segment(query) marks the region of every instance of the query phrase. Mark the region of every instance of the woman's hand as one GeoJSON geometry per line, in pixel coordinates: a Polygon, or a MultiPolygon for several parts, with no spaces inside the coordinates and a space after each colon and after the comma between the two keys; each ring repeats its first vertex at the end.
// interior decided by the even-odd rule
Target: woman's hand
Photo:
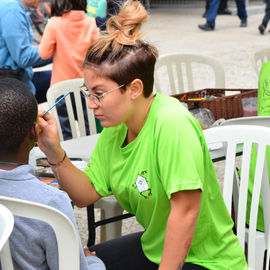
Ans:
{"type": "Polygon", "coordinates": [[[87,246],[85,246],[83,247],[84,255],[87,256],[96,256],[96,252],[95,251],[91,252],[87,246]]]}
{"type": "Polygon", "coordinates": [[[50,162],[58,161],[62,159],[63,157],[63,151],[61,147],[60,142],[58,135],[57,123],[50,113],[46,113],[43,117],[42,115],[45,111],[39,111],[39,132],[38,145],[40,149],[44,152],[50,162]]]}

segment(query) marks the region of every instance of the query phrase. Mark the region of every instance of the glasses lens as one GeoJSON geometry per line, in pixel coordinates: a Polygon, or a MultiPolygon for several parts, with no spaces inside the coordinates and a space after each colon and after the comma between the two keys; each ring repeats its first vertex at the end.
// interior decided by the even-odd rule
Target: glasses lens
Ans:
{"type": "Polygon", "coordinates": [[[101,101],[100,100],[96,95],[90,94],[89,97],[90,101],[96,104],[97,105],[102,105],[101,101]]]}

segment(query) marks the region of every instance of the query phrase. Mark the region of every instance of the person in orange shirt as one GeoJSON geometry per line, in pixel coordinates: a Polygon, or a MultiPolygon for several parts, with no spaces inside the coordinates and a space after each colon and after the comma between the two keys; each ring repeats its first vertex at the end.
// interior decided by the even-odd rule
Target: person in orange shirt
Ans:
{"type": "MultiPolygon", "coordinates": [[[[53,85],[64,80],[83,77],[83,62],[88,48],[98,39],[98,29],[96,25],[95,19],[86,16],[87,0],[51,0],[51,18],[46,25],[42,39],[39,48],[39,54],[41,58],[48,59],[53,56],[53,60],[52,75],[50,85],[53,85]]],[[[72,138],[64,99],[63,102],[59,102],[57,108],[58,113],[63,132],[64,140],[72,138]]]]}

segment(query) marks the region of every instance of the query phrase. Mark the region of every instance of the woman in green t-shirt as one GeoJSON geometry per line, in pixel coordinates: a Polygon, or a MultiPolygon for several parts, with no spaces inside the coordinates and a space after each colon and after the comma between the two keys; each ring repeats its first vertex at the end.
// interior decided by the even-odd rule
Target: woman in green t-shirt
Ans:
{"type": "Polygon", "coordinates": [[[245,258],[237,238],[232,231],[233,223],[224,203],[210,156],[200,126],[194,117],[174,98],[158,94],[153,95],[154,67],[158,54],[156,48],[141,39],[140,26],[147,18],[147,13],[140,3],[129,0],[123,4],[118,15],[110,18],[107,24],[107,31],[89,49],[84,62],[84,73],[85,83],[81,90],[89,99],[88,107],[94,110],[96,116],[104,127],[88,165],[83,172],[73,166],[59,143],[56,124],[50,113],[40,118],[40,129],[39,146],[46,155],[61,186],[79,207],[85,207],[105,196],[114,195],[124,209],[135,215],[138,222],[144,227],[145,231],[122,237],[91,247],[104,262],[108,269],[157,269],[161,270],[178,269],[207,269],[216,270],[227,269],[240,270],[247,269],[245,258]]]}

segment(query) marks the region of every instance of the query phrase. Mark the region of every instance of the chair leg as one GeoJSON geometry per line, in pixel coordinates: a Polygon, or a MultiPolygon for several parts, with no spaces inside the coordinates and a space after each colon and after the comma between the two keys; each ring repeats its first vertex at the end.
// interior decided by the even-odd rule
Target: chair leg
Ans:
{"type": "MultiPolygon", "coordinates": [[[[257,231],[256,234],[256,243],[255,241],[256,252],[255,257],[256,255],[256,270],[264,270],[264,258],[266,247],[266,243],[265,234],[262,232],[257,231]]],[[[248,228],[246,228],[246,234],[245,232],[246,241],[248,238],[248,228]]],[[[245,250],[248,251],[248,247],[247,242],[245,243],[246,247],[245,250]]],[[[248,258],[248,254],[246,254],[247,260],[248,258]]]]}
{"type": "Polygon", "coordinates": [[[94,205],[92,204],[87,207],[87,211],[88,229],[88,241],[87,246],[91,246],[95,244],[95,240],[96,234],[94,223],[95,222],[94,211],[94,205]]]}
{"type": "MultiPolygon", "coordinates": [[[[104,242],[121,236],[122,220],[119,221],[104,225],[101,226],[100,237],[100,242],[104,242]]],[[[122,215],[123,211],[123,209],[119,207],[110,207],[111,209],[106,208],[106,210],[102,209],[101,210],[101,220],[116,216],[122,215]]]]}
{"type": "Polygon", "coordinates": [[[263,270],[264,268],[264,258],[266,247],[265,241],[265,237],[264,233],[261,233],[257,232],[256,235],[256,270],[263,270]]]}
{"type": "MultiPolygon", "coordinates": [[[[264,268],[264,260],[265,250],[261,248],[256,248],[256,270],[263,270],[264,268]]],[[[257,244],[256,247],[258,246],[257,244]]]]}
{"type": "MultiPolygon", "coordinates": [[[[95,203],[95,208],[99,208],[102,209],[101,214],[101,220],[111,218],[117,216],[119,216],[123,214],[123,210],[121,206],[119,204],[114,196],[109,196],[107,197],[101,198],[100,200],[95,203]]],[[[121,236],[121,232],[122,222],[120,219],[120,221],[109,223],[104,226],[101,227],[101,242],[116,238],[121,236]]]]}

